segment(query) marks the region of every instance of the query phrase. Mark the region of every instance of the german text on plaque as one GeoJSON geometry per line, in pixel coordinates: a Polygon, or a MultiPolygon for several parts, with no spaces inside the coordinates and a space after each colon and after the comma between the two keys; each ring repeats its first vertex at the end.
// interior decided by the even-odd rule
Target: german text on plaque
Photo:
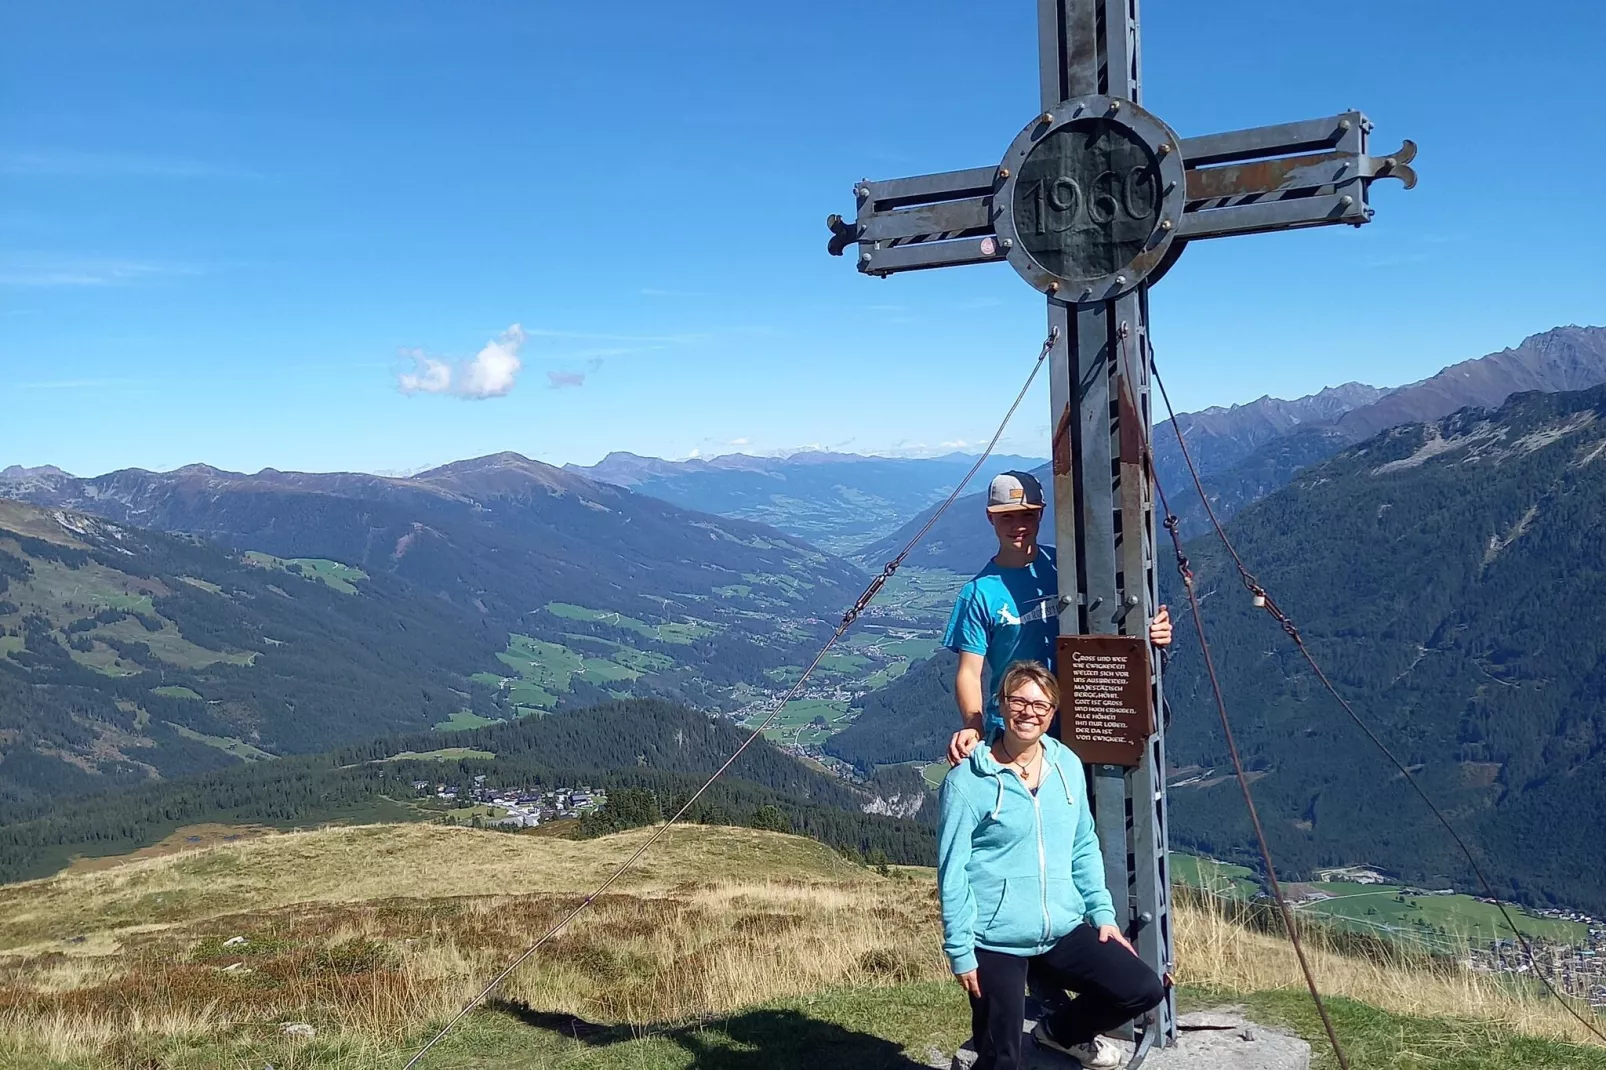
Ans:
{"type": "Polygon", "coordinates": [[[1058,638],[1058,677],[1061,690],[1060,737],[1085,763],[1135,766],[1141,763],[1147,741],[1155,729],[1148,662],[1148,643],[1136,636],[1075,635],[1058,638]]]}

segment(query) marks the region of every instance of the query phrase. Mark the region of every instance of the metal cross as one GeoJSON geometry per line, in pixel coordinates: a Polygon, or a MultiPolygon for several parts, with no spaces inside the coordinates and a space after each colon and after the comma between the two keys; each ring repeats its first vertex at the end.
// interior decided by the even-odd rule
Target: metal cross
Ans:
{"type": "MultiPolygon", "coordinates": [[[[1141,107],[1138,0],[1038,0],[1042,112],[1023,128],[995,166],[855,185],[857,219],[829,218],[834,256],[856,244],[859,271],[878,276],[936,267],[1005,261],[1048,298],[1049,324],[1059,332],[1050,356],[1053,491],[1060,558],[1061,689],[1074,690],[1067,649],[1096,663],[1125,665],[1146,709],[1121,708],[1120,688],[1105,687],[1084,721],[1063,701],[1060,733],[1091,765],[1092,793],[1109,887],[1141,957],[1162,976],[1172,969],[1164,731],[1159,673],[1142,641],[1158,599],[1150,444],[1148,289],[1173,265],[1189,241],[1372,219],[1370,184],[1383,177],[1415,186],[1413,142],[1384,158],[1367,154],[1371,123],[1360,112],[1185,139],[1141,107]]],[[[1135,1066],[1150,1046],[1175,1043],[1175,1003],[1170,997],[1137,1028],[1135,1066]]]]}

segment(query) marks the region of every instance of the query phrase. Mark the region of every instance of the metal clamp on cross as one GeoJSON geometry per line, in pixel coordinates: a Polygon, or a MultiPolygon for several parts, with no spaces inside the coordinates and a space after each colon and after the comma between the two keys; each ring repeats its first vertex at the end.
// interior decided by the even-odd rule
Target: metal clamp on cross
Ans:
{"type": "MultiPolygon", "coordinates": [[[[1042,110],[1016,136],[996,166],[855,185],[857,219],[828,218],[833,256],[857,244],[858,270],[882,277],[905,271],[1004,260],[1047,297],[1050,326],[1059,330],[1050,358],[1053,488],[1059,548],[1061,595],[1060,635],[1061,736],[1092,768],[1092,791],[1109,889],[1143,959],[1162,976],[1173,966],[1167,849],[1164,727],[1153,715],[1161,706],[1161,680],[1143,637],[1158,601],[1153,487],[1148,465],[1151,424],[1148,287],[1165,274],[1189,242],[1201,239],[1371,220],[1370,185],[1387,177],[1415,186],[1413,142],[1382,158],[1368,154],[1372,124],[1360,112],[1185,139],[1141,106],[1137,0],[1038,0],[1042,110]],[[1098,687],[1079,681],[1075,664],[1099,664],[1098,687]],[[1079,703],[1079,684],[1096,698],[1079,703]]],[[[1134,1067],[1151,1047],[1176,1040],[1175,1001],[1169,998],[1137,1029],[1134,1067]]]]}

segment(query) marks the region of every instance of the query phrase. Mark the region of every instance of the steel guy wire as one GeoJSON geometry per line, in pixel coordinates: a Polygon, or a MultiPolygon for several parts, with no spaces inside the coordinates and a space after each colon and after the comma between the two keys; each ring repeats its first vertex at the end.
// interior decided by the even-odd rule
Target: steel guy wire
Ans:
{"type": "MultiPolygon", "coordinates": [[[[1351,1070],[1347,1055],[1339,1039],[1305,952],[1297,923],[1283,893],[1245,770],[1232,732],[1227,708],[1206,634],[1190,564],[1181,545],[1177,519],[1170,509],[1162,486],[1146,456],[1145,467],[1158,495],[1165,515],[1164,526],[1172,538],[1178,572],[1182,579],[1200,644],[1201,652],[1236,777],[1247,808],[1274,900],[1293,948],[1313,1003],[1341,1070],[1351,1070]]],[[[1126,337],[1124,331],[1120,336],[1123,366],[1127,366],[1126,337]]],[[[1152,374],[1152,350],[1150,350],[1150,369],[1152,374]]]]}
{"type": "Polygon", "coordinates": [[[1177,519],[1170,510],[1161,485],[1151,472],[1165,515],[1164,525],[1173,540],[1178,571],[1182,578],[1200,643],[1202,655],[1236,777],[1247,807],[1271,890],[1314,1004],[1341,1070],[1349,1070],[1349,1063],[1319,990],[1318,985],[1306,956],[1294,916],[1284,897],[1236,742],[1232,733],[1227,710],[1205,631],[1192,571],[1181,545],[1177,519]]]}
{"type": "Polygon", "coordinates": [[[959,496],[990,457],[1060,335],[1057,326],[1047,336],[1026,379],[981,455],[922,527],[868,585],[792,687],[777,702],[763,723],[753,731],[685,803],[621,864],[603,882],[501,972],[465,1006],[404,1065],[403,1070],[410,1070],[450,1031],[532,955],[582,913],[655,844],[776,720],[837,642],[844,635],[912,551],[959,496]]]}
{"type": "MultiPolygon", "coordinates": [[[[1280,607],[1245,565],[1213,509],[1185,440],[1164,384],[1153,359],[1150,345],[1150,369],[1159,390],[1183,458],[1215,534],[1231,558],[1240,578],[1257,608],[1262,608],[1282,627],[1319,681],[1357,727],[1398,771],[1444,828],[1464,856],[1486,895],[1494,904],[1524,950],[1534,975],[1573,1018],[1597,1038],[1606,1044],[1606,1033],[1581,1015],[1568,997],[1560,993],[1541,967],[1527,935],[1521,930],[1486,876],[1471,849],[1406,764],[1401,761],[1337,690],[1312,654],[1297,626],[1280,607]]],[[[1176,518],[1167,511],[1167,525],[1171,528],[1181,562],[1186,563],[1173,522],[1176,518]]]]}

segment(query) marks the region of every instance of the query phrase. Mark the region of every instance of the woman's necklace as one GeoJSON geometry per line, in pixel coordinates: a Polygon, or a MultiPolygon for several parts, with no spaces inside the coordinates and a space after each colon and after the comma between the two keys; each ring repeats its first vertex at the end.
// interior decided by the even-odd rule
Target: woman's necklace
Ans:
{"type": "Polygon", "coordinates": [[[1002,748],[1011,765],[1015,768],[1023,781],[1029,785],[1035,775],[1035,767],[1042,757],[1043,749],[1040,745],[1035,745],[1036,754],[1031,758],[1027,759],[1025,755],[1010,757],[1007,747],[1002,748]]]}

